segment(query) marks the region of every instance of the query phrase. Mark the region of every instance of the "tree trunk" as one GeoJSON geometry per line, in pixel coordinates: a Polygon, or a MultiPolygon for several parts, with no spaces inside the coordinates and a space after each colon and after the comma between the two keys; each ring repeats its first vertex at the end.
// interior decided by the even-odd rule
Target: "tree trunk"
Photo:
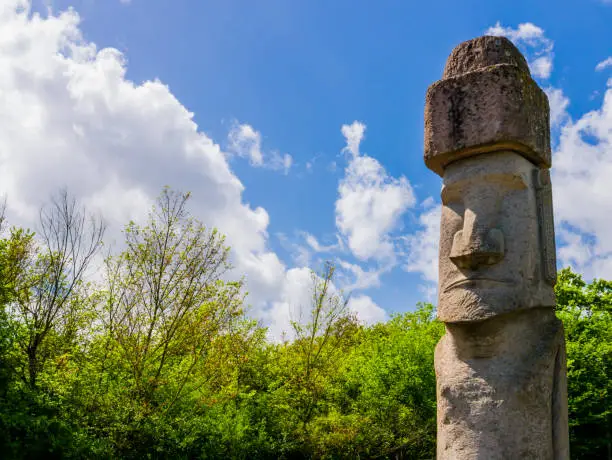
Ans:
{"type": "Polygon", "coordinates": [[[29,384],[32,389],[36,388],[36,383],[38,370],[38,366],[37,347],[36,345],[28,347],[27,351],[28,361],[29,384]]]}

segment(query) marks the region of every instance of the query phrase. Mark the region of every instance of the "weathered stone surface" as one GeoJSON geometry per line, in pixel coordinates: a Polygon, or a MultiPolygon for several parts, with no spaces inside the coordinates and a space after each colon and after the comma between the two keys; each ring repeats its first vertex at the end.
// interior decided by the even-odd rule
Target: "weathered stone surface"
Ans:
{"type": "MultiPolygon", "coordinates": [[[[445,322],[477,321],[520,309],[555,305],[554,287],[544,277],[544,259],[540,256],[546,243],[540,232],[544,224],[539,217],[535,179],[539,169],[523,157],[509,151],[501,150],[497,152],[472,157],[450,164],[445,171],[441,196],[443,203],[440,228],[438,318],[445,322]]],[[[554,258],[554,245],[551,252],[554,258]]]]}
{"type": "Polygon", "coordinates": [[[446,63],[443,74],[444,79],[479,70],[492,65],[503,64],[510,64],[515,66],[528,75],[530,75],[528,64],[524,57],[511,41],[504,37],[494,36],[484,36],[463,42],[454,48],[446,63]]]}
{"type": "Polygon", "coordinates": [[[514,65],[499,64],[451,78],[440,80],[429,87],[426,97],[425,114],[425,161],[428,167],[441,176],[444,168],[453,161],[478,154],[498,150],[498,145],[521,154],[537,165],[550,168],[551,160],[549,116],[549,106],[547,96],[524,70],[514,65]]]}
{"type": "Polygon", "coordinates": [[[552,186],[550,176],[550,171],[546,169],[540,169],[534,172],[534,179],[536,191],[536,199],[538,206],[539,230],[542,252],[543,275],[546,282],[553,286],[556,284],[557,275],[556,264],[556,253],[554,223],[552,197],[552,186]]]}
{"type": "Polygon", "coordinates": [[[488,459],[569,459],[565,349],[562,324],[554,315],[556,270],[552,197],[550,178],[549,108],[546,96],[530,77],[525,60],[510,42],[494,37],[482,37],[462,44],[453,51],[445,69],[445,78],[430,87],[427,94],[425,114],[425,161],[428,167],[443,177],[439,270],[438,318],[446,323],[446,333],[437,346],[435,356],[438,404],[438,437],[437,456],[439,460],[488,459]]]}
{"type": "Polygon", "coordinates": [[[481,322],[448,325],[446,334],[438,344],[435,354],[438,406],[438,429],[437,458],[458,460],[569,459],[569,451],[567,426],[565,349],[562,324],[555,316],[553,310],[545,308],[518,312],[481,322]]]}

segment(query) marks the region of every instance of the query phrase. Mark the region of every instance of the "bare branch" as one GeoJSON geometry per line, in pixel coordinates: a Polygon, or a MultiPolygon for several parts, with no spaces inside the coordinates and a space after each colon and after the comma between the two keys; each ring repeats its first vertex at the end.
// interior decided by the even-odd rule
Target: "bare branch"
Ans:
{"type": "Polygon", "coordinates": [[[30,385],[35,386],[37,374],[44,363],[45,356],[41,354],[41,347],[50,330],[66,323],[68,316],[73,312],[70,302],[73,296],[77,294],[84,281],[85,272],[100,249],[106,226],[101,218],[88,215],[84,209],[77,206],[76,199],[70,197],[65,188],[51,197],[50,203],[40,209],[39,240],[30,247],[30,262],[25,276],[18,287],[24,294],[18,300],[21,318],[28,328],[27,349],[30,385]]]}

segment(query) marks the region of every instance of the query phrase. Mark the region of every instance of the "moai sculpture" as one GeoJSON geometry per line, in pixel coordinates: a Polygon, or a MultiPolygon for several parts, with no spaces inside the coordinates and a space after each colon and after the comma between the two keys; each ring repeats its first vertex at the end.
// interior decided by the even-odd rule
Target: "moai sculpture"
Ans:
{"type": "Polygon", "coordinates": [[[438,318],[446,324],[446,333],[437,346],[435,356],[437,383],[437,459],[442,460],[487,459],[569,459],[565,348],[563,326],[554,315],[556,268],[551,186],[549,172],[551,160],[548,98],[531,77],[526,60],[510,41],[501,37],[484,36],[462,43],[453,50],[444,69],[443,79],[431,85],[427,92],[425,114],[425,164],[443,178],[439,270],[438,318]]]}

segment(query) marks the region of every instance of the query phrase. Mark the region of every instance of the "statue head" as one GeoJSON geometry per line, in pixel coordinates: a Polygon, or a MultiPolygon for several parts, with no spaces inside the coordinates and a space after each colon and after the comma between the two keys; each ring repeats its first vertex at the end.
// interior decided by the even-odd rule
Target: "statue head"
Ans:
{"type": "Polygon", "coordinates": [[[554,305],[553,285],[556,277],[554,259],[554,234],[550,233],[552,229],[552,213],[549,188],[548,170],[539,168],[519,154],[508,150],[470,157],[448,165],[445,171],[441,195],[442,207],[439,261],[439,294],[438,313],[442,320],[449,322],[481,319],[522,308],[554,305]]]}
{"type": "Polygon", "coordinates": [[[425,161],[428,167],[443,177],[441,231],[440,240],[438,317],[446,322],[476,321],[518,309],[554,305],[554,286],[556,271],[550,178],[549,109],[546,95],[530,77],[524,58],[508,40],[498,37],[481,37],[457,46],[448,61],[443,78],[428,89],[425,114],[425,161]]]}

